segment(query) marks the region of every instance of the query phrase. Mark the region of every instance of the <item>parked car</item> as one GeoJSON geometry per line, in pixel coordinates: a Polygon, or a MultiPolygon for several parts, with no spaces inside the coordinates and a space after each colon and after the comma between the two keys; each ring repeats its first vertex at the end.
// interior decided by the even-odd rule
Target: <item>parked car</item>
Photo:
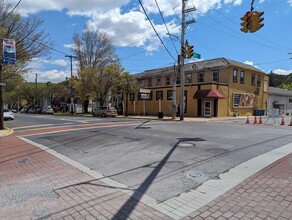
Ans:
{"type": "Polygon", "coordinates": [[[115,117],[117,116],[117,110],[113,107],[96,107],[92,114],[94,118],[95,117],[97,116],[106,117],[108,116],[115,117]]]}
{"type": "Polygon", "coordinates": [[[27,113],[28,111],[28,109],[26,108],[22,108],[20,111],[20,113],[27,113]]]}
{"type": "Polygon", "coordinates": [[[17,113],[17,110],[15,109],[11,109],[11,112],[16,113],[17,113]]]}
{"type": "Polygon", "coordinates": [[[4,120],[14,120],[14,113],[7,109],[3,109],[3,112],[4,120]]]}
{"type": "Polygon", "coordinates": [[[54,110],[51,108],[49,107],[42,110],[43,115],[44,114],[54,114],[54,110]]]}

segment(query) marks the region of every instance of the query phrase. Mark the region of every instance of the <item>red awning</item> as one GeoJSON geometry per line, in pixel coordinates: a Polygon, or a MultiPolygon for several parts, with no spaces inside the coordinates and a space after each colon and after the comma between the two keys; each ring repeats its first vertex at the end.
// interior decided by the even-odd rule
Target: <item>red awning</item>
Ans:
{"type": "Polygon", "coordinates": [[[218,99],[223,99],[225,98],[219,90],[212,89],[210,90],[197,90],[194,96],[194,99],[201,99],[205,98],[218,99]]]}

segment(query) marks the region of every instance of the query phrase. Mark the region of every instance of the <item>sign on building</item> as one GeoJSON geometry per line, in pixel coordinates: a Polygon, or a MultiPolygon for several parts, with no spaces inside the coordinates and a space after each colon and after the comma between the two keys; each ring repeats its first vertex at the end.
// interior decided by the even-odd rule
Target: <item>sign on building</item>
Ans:
{"type": "Polygon", "coordinates": [[[2,63],[5,64],[15,64],[16,57],[16,53],[15,40],[11,39],[3,39],[3,50],[2,63]]]}
{"type": "Polygon", "coordinates": [[[252,94],[248,94],[234,93],[233,96],[233,107],[236,108],[254,108],[255,100],[254,95],[252,94]]]}

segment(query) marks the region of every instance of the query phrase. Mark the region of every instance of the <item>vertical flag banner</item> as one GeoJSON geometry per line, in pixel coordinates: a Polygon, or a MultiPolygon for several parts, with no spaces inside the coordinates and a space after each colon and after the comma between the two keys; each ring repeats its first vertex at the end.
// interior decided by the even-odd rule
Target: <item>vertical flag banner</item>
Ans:
{"type": "Polygon", "coordinates": [[[16,57],[16,53],[15,40],[11,39],[3,39],[3,50],[2,63],[5,64],[15,64],[16,57]]]}

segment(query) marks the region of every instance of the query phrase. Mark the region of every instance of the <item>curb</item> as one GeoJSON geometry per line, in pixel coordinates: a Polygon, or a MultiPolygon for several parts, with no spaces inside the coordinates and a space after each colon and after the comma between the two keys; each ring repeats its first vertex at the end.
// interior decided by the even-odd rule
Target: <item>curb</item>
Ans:
{"type": "Polygon", "coordinates": [[[15,130],[6,127],[3,131],[2,133],[3,133],[2,135],[0,130],[0,138],[1,138],[11,135],[14,131],[15,130]]]}

